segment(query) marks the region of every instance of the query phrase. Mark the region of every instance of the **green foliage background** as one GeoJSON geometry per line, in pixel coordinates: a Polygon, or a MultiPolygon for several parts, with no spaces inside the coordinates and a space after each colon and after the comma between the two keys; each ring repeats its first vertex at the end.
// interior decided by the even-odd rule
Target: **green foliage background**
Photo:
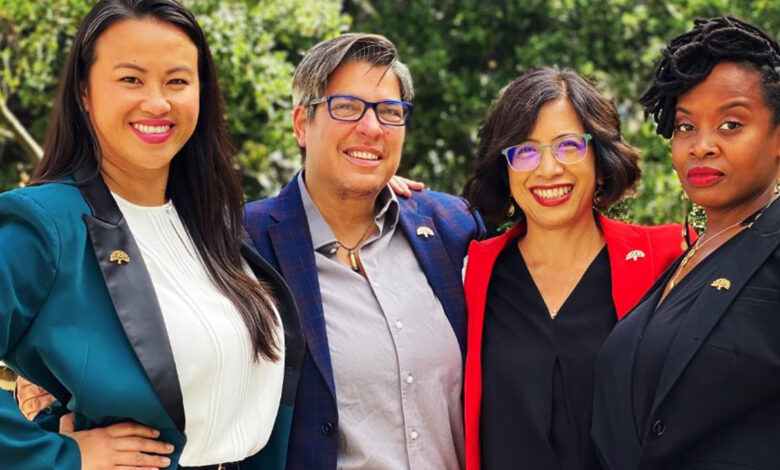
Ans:
{"type": "MultiPolygon", "coordinates": [[[[615,208],[611,215],[645,224],[679,220],[680,186],[668,160],[668,143],[654,134],[653,126],[645,121],[635,102],[648,82],[666,40],[690,28],[693,19],[730,13],[757,24],[776,36],[780,28],[780,2],[769,0],[682,0],[673,2],[649,0],[187,0],[208,34],[220,72],[230,125],[243,175],[248,199],[274,194],[300,164],[290,125],[290,77],[303,52],[317,41],[348,31],[377,32],[393,39],[415,77],[416,97],[400,173],[422,180],[435,189],[458,193],[471,173],[479,126],[501,89],[518,75],[534,67],[549,65],[573,69],[591,78],[618,104],[628,141],[642,149],[644,174],[636,196],[615,208]]],[[[91,6],[93,0],[0,0],[0,94],[37,141],[42,143],[60,68],[78,23],[91,6]]],[[[0,128],[0,190],[14,187],[30,172],[31,164],[5,129],[0,128]]]]}

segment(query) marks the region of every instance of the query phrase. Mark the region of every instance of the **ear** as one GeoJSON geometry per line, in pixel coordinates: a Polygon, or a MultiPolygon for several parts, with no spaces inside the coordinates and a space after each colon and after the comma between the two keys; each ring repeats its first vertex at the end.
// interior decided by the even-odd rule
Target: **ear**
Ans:
{"type": "Polygon", "coordinates": [[[295,136],[299,146],[305,149],[306,145],[306,132],[308,124],[307,108],[299,105],[295,107],[293,111],[292,122],[295,136]]]}
{"type": "Polygon", "coordinates": [[[86,83],[82,83],[80,87],[81,89],[81,96],[82,104],[84,108],[88,113],[90,112],[90,108],[89,104],[90,102],[88,92],[88,86],[86,83]]]}

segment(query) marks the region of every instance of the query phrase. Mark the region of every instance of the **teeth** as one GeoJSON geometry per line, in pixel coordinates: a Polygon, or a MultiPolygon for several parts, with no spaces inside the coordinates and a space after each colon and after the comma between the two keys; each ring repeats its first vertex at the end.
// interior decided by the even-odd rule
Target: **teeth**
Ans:
{"type": "Polygon", "coordinates": [[[533,194],[544,199],[554,199],[559,198],[567,194],[572,190],[572,186],[566,186],[558,187],[550,189],[545,189],[537,188],[532,190],[533,194]]]}
{"type": "Polygon", "coordinates": [[[370,152],[362,151],[351,151],[347,153],[351,157],[366,160],[378,160],[380,159],[379,155],[370,152]]]}
{"type": "Polygon", "coordinates": [[[132,126],[139,131],[146,134],[161,134],[166,132],[170,130],[172,126],[171,125],[157,126],[149,126],[133,123],[132,126]]]}

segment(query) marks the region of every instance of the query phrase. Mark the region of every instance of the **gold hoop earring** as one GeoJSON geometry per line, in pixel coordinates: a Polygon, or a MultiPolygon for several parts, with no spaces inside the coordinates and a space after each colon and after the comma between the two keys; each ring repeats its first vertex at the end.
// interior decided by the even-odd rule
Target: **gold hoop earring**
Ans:
{"type": "Polygon", "coordinates": [[[511,201],[509,207],[506,212],[507,218],[511,218],[510,219],[515,215],[515,206],[514,201],[511,201]]]}

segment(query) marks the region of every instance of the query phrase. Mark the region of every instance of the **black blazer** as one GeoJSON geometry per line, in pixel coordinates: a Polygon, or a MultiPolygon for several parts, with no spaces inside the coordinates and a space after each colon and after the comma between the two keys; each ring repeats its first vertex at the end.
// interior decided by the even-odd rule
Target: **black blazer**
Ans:
{"type": "MultiPolygon", "coordinates": [[[[592,436],[604,468],[611,470],[665,470],[678,469],[717,470],[780,470],[780,201],[766,209],[760,218],[725,252],[712,285],[708,284],[682,322],[666,356],[646,428],[637,436],[632,407],[632,378],[635,350],[652,309],[645,314],[629,315],[616,326],[603,346],[597,361],[592,436]]],[[[667,281],[678,265],[679,259],[656,283],[641,302],[656,304],[667,281]]]]}

